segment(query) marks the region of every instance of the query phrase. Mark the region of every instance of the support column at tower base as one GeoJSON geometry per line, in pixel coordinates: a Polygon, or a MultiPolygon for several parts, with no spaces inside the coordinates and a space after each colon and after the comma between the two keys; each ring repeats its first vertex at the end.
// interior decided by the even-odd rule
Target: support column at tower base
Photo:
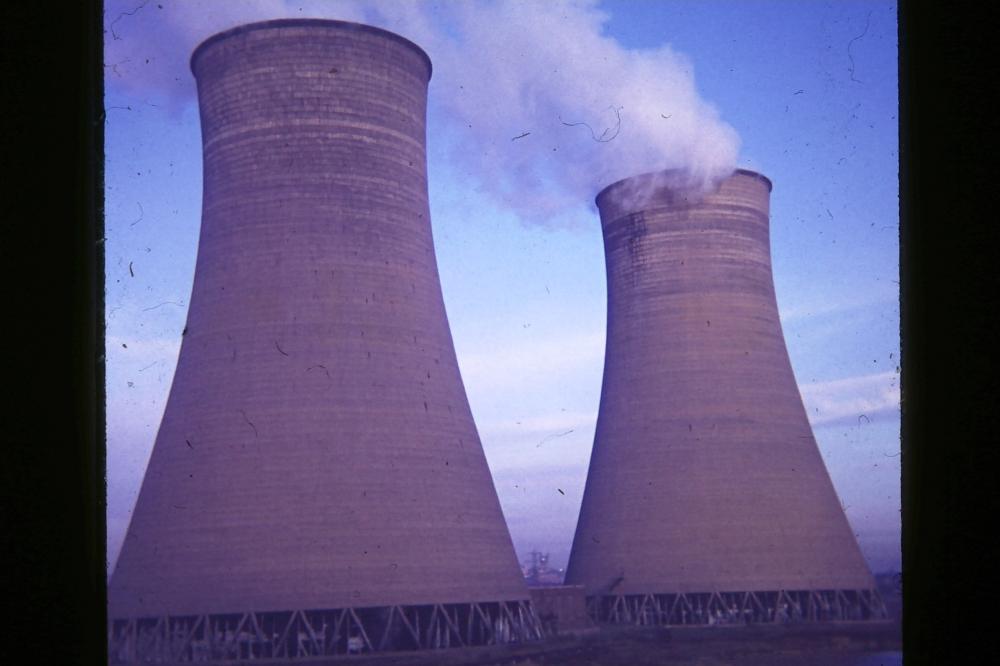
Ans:
{"type": "Polygon", "coordinates": [[[288,659],[384,652],[522,643],[542,639],[541,625],[529,600],[374,607],[149,617],[112,620],[109,624],[109,660],[111,664],[200,662],[233,662],[266,658],[288,659]]]}
{"type": "Polygon", "coordinates": [[[855,590],[793,590],[687,593],[613,594],[590,596],[587,601],[588,614],[597,623],[669,626],[702,626],[886,620],[888,616],[882,599],[876,589],[855,590]]]}

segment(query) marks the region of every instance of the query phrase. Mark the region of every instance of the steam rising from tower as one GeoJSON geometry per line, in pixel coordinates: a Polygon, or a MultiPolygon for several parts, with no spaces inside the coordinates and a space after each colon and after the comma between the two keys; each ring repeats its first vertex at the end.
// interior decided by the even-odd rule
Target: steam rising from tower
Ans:
{"type": "Polygon", "coordinates": [[[446,317],[432,242],[427,193],[425,115],[430,60],[416,45],[381,29],[335,21],[282,20],[246,25],[215,35],[196,48],[190,63],[198,83],[204,155],[203,218],[191,304],[174,382],[131,523],[109,590],[113,659],[192,657],[199,648],[216,657],[280,656],[462,644],[536,636],[528,598],[465,394],[446,317]],[[176,631],[188,642],[172,643],[176,631]]]}
{"type": "Polygon", "coordinates": [[[502,210],[514,212],[524,221],[545,225],[575,225],[588,216],[584,202],[598,186],[641,172],[683,167],[701,184],[730,173],[736,166],[741,139],[699,89],[694,62],[666,43],[650,48],[630,48],[610,37],[613,12],[597,0],[508,0],[438,3],[391,0],[339,0],[333,3],[280,0],[257,2],[165,3],[155,11],[133,12],[135,1],[109,0],[106,29],[125,33],[125,39],[108,39],[105,61],[116,64],[107,84],[179,109],[195,92],[186,77],[178,77],[182,55],[201,38],[235,25],[272,18],[311,16],[360,21],[393,31],[419,43],[431,55],[436,68],[431,99],[434,158],[443,175],[469,179],[502,210]],[[122,23],[110,23],[127,11],[130,30],[141,30],[145,38],[129,40],[122,23]]]}
{"type": "Polygon", "coordinates": [[[608,282],[608,332],[602,395],[587,484],[567,573],[567,584],[583,584],[603,620],[671,624],[706,623],[722,617],[744,621],[773,621],[796,614],[811,619],[860,619],[885,613],[819,453],[797,388],[783,338],[772,279],[769,246],[769,179],[741,169],[706,194],[689,187],[673,172],[652,173],[619,181],[597,195],[604,236],[608,282]]]}

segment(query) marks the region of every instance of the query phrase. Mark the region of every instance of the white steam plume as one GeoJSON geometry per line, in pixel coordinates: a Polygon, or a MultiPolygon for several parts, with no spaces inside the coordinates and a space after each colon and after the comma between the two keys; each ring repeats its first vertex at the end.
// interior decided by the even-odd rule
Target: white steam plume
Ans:
{"type": "Polygon", "coordinates": [[[738,156],[739,136],[697,92],[691,63],[668,47],[630,51],[602,33],[608,17],[595,0],[424,3],[386,0],[328,2],[269,0],[152,0],[108,1],[105,20],[107,87],[145,96],[166,97],[175,108],[194,101],[195,89],[187,62],[197,43],[217,32],[246,22],[289,17],[335,18],[378,25],[410,39],[427,51],[435,67],[430,92],[432,144],[446,146],[451,163],[523,219],[545,223],[591,202],[599,190],[617,180],[650,171],[682,168],[695,183],[705,185],[732,172],[738,156]]]}

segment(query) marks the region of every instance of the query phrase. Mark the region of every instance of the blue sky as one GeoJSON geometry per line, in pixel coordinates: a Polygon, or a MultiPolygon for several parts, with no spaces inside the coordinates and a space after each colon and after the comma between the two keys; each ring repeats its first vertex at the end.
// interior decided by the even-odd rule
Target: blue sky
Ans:
{"type": "Polygon", "coordinates": [[[582,493],[598,407],[604,350],[606,293],[602,239],[592,196],[617,175],[688,162],[706,170],[735,165],[759,170],[773,180],[771,234],[775,286],[789,354],[827,467],[871,566],[877,571],[899,568],[899,439],[898,174],[895,4],[887,2],[627,1],[535,3],[290,2],[283,0],[197,2],[108,1],[105,20],[108,489],[108,569],[114,565],[169,390],[191,289],[200,220],[201,158],[197,106],[187,60],[195,44],[217,31],[246,21],[287,16],[312,16],[367,21],[407,36],[428,50],[436,68],[430,86],[428,153],[432,222],[445,301],[467,392],[519,557],[541,548],[561,567],[568,556],[582,493]],[[563,120],[612,127],[616,108],[622,118],[620,140],[599,145],[570,133],[563,120]],[[649,125],[654,112],[678,123],[649,125]]]}

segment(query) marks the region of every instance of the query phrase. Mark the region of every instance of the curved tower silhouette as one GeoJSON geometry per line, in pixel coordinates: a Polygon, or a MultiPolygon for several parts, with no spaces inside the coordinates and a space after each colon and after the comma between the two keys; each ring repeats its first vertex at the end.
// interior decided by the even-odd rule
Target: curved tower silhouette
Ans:
{"type": "Polygon", "coordinates": [[[208,656],[215,658],[280,657],[496,642],[536,637],[537,625],[463,387],[443,302],[429,220],[425,141],[426,93],[432,65],[422,49],[394,34],[367,26],[336,21],[278,20],[238,27],[208,38],[192,54],[191,67],[198,84],[204,158],[203,218],[189,313],[173,384],[121,554],[109,585],[112,657],[123,660],[208,656]]]}
{"type": "Polygon", "coordinates": [[[596,197],[604,235],[608,284],[607,346],[600,408],[587,482],[565,582],[585,585],[594,615],[604,621],[676,624],[878,617],[885,611],[823,463],[796,384],[782,334],[771,273],[769,241],[770,180],[759,174],[740,169],[707,194],[686,186],[678,171],[644,174],[612,184],[596,197]]]}

